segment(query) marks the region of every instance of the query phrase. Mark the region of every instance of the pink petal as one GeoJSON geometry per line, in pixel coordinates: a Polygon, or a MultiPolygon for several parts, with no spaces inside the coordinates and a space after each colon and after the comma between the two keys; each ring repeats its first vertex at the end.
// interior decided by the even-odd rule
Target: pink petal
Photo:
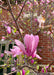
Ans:
{"type": "Polygon", "coordinates": [[[7,26],[7,31],[9,35],[11,32],[11,27],[7,26]]]}
{"type": "Polygon", "coordinates": [[[15,56],[22,54],[22,52],[19,47],[15,46],[12,47],[15,49],[10,49],[13,57],[17,57],[15,56]]]}
{"type": "Polygon", "coordinates": [[[29,51],[33,50],[33,45],[35,41],[34,36],[31,34],[32,35],[26,34],[24,38],[24,42],[26,46],[26,49],[31,50],[29,51]]]}
{"type": "Polygon", "coordinates": [[[4,53],[1,53],[0,57],[3,57],[4,55],[4,53]]]}
{"type": "Polygon", "coordinates": [[[34,59],[32,59],[31,61],[32,65],[34,63],[34,59]]]}
{"type": "Polygon", "coordinates": [[[18,47],[25,53],[27,53],[25,51],[25,47],[23,43],[18,40],[15,39],[15,42],[18,47]]]}
{"type": "Polygon", "coordinates": [[[41,72],[44,72],[44,69],[42,68],[41,72]]]}
{"type": "Polygon", "coordinates": [[[15,71],[16,69],[14,66],[11,70],[11,71],[15,71]]]}
{"type": "Polygon", "coordinates": [[[54,53],[54,49],[53,47],[53,51],[54,53]]]}
{"type": "Polygon", "coordinates": [[[36,56],[38,59],[42,59],[37,53],[36,56]]]}
{"type": "Polygon", "coordinates": [[[25,71],[26,70],[22,69],[22,75],[25,75],[25,71]]]}
{"type": "Polygon", "coordinates": [[[35,57],[39,59],[43,59],[36,53],[38,51],[36,50],[32,56],[34,58],[35,57]]]}
{"type": "Polygon", "coordinates": [[[29,35],[30,34],[26,34],[24,38],[24,42],[27,50],[27,54],[28,53],[31,55],[34,53],[38,45],[39,40],[39,36],[38,35],[34,36],[33,34],[29,35]]]}
{"type": "Polygon", "coordinates": [[[39,36],[37,35],[35,36],[34,37],[34,42],[32,43],[32,47],[33,49],[32,48],[33,52],[31,53],[34,53],[38,45],[39,40],[39,36]]]}
{"type": "Polygon", "coordinates": [[[4,53],[8,55],[12,54],[11,53],[10,51],[6,51],[5,49],[4,53]]]}

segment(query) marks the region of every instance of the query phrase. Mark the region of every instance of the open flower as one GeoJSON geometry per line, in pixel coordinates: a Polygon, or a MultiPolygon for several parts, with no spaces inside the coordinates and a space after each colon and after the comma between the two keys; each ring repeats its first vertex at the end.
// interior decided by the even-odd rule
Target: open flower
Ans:
{"type": "Polygon", "coordinates": [[[22,50],[18,47],[17,46],[13,46],[13,49],[10,49],[11,51],[12,56],[15,57],[18,55],[22,54],[22,50]]]}
{"type": "MultiPolygon", "coordinates": [[[[15,39],[15,42],[17,46],[13,49],[13,51],[11,50],[13,53],[14,49],[17,50],[17,47],[19,47],[21,51],[22,50],[24,54],[26,54],[27,56],[37,57],[38,59],[41,59],[41,57],[37,54],[37,46],[38,46],[38,42],[39,42],[39,36],[37,35],[34,36],[32,33],[31,35],[27,34],[25,35],[25,37],[24,37],[24,44],[18,40],[15,39]],[[25,44],[25,46],[24,45],[25,44]],[[27,46],[25,47],[25,46],[27,46]]],[[[17,54],[17,51],[16,54],[17,54]]]]}

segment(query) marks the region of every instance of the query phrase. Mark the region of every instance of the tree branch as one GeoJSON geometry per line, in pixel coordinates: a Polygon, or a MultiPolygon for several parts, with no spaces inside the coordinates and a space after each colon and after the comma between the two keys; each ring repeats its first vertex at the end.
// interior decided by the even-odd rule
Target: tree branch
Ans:
{"type": "Polygon", "coordinates": [[[8,1],[9,9],[9,11],[15,23],[17,30],[18,32],[19,30],[19,33],[22,39],[22,43],[23,42],[23,38],[20,31],[19,26],[17,23],[17,22],[12,11],[10,3],[10,0],[6,0],[8,1]]]}
{"type": "Polygon", "coordinates": [[[20,69],[20,70],[24,68],[25,67],[29,67],[27,68],[31,69],[36,73],[37,73],[39,72],[35,69],[37,68],[30,67],[32,66],[24,65],[22,66],[17,67],[20,69]]]}
{"type": "Polygon", "coordinates": [[[0,8],[1,8],[5,10],[9,11],[10,10],[6,8],[1,5],[0,4],[0,8]]]}
{"type": "Polygon", "coordinates": [[[16,22],[20,16],[22,12],[24,7],[27,0],[25,0],[25,1],[19,14],[17,18],[16,17],[16,22]]]}

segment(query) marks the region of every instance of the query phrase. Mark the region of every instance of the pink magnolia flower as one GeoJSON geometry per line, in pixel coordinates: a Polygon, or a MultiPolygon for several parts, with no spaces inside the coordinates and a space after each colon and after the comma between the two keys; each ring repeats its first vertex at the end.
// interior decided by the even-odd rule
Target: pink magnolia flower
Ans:
{"type": "Polygon", "coordinates": [[[48,35],[52,33],[50,32],[49,30],[47,33],[48,35]]]}
{"type": "Polygon", "coordinates": [[[15,71],[16,69],[14,66],[11,70],[11,71],[15,71]]]}
{"type": "Polygon", "coordinates": [[[11,27],[7,26],[7,31],[9,35],[11,32],[11,27]]]}
{"type": "Polygon", "coordinates": [[[18,55],[22,54],[23,53],[21,49],[19,47],[15,46],[13,46],[13,49],[10,49],[11,51],[12,56],[15,57],[18,55]]]}
{"type": "Polygon", "coordinates": [[[30,4],[29,0],[28,2],[27,0],[27,4],[30,4]]]}
{"type": "Polygon", "coordinates": [[[45,0],[41,0],[42,3],[45,3],[45,0]]]}
{"type": "Polygon", "coordinates": [[[54,0],[50,0],[53,2],[54,2],[54,0]]]}
{"type": "Polygon", "coordinates": [[[6,50],[3,52],[8,55],[11,55],[11,52],[6,50]]]}
{"type": "Polygon", "coordinates": [[[54,11],[53,11],[51,13],[54,17],[54,11]]]}
{"type": "Polygon", "coordinates": [[[44,72],[44,68],[42,68],[41,72],[44,72]]]}
{"type": "Polygon", "coordinates": [[[5,49],[4,53],[8,55],[12,55],[13,57],[17,57],[15,56],[19,55],[23,53],[21,49],[19,47],[15,46],[13,46],[13,49],[9,49],[12,51],[6,51],[5,49]]]}
{"type": "Polygon", "coordinates": [[[33,20],[37,22],[37,18],[36,18],[33,20]]]}
{"type": "Polygon", "coordinates": [[[4,41],[6,39],[3,35],[1,41],[4,41]]]}
{"type": "Polygon", "coordinates": [[[45,14],[46,12],[44,9],[42,13],[45,14]]]}
{"type": "Polygon", "coordinates": [[[34,63],[34,59],[32,59],[31,61],[32,65],[34,63]]]}
{"type": "Polygon", "coordinates": [[[53,47],[53,51],[54,53],[54,49],[53,47]]]}
{"type": "MultiPolygon", "coordinates": [[[[47,70],[49,66],[49,65],[45,67],[46,73],[47,71],[47,70]]],[[[42,68],[41,72],[44,72],[44,68],[42,68]]]]}
{"type": "Polygon", "coordinates": [[[51,1],[47,0],[47,4],[51,1]]]}
{"type": "Polygon", "coordinates": [[[1,53],[0,57],[3,57],[4,55],[4,53],[1,53]]]}
{"type": "Polygon", "coordinates": [[[17,46],[15,47],[19,47],[23,52],[25,54],[28,56],[37,57],[38,59],[42,59],[41,58],[37,53],[37,48],[39,40],[39,36],[37,35],[34,36],[33,34],[29,35],[30,34],[26,34],[24,38],[24,44],[18,40],[15,39],[15,42],[17,46]],[[26,48],[24,47],[26,46],[26,48]],[[25,43],[25,46],[24,45],[25,43]]]}
{"type": "Polygon", "coordinates": [[[22,69],[22,75],[25,75],[25,71],[26,70],[22,69]]]}
{"type": "Polygon", "coordinates": [[[17,0],[16,1],[16,6],[17,4],[17,0]]]}

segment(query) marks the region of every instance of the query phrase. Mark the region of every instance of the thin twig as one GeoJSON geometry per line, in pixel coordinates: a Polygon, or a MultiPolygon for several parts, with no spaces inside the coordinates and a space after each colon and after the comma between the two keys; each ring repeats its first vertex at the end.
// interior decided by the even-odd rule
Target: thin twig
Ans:
{"type": "Polygon", "coordinates": [[[19,33],[22,39],[22,43],[23,42],[23,38],[20,31],[19,26],[17,23],[13,13],[11,8],[10,1],[11,0],[7,0],[8,2],[9,7],[9,11],[15,23],[17,30],[18,32],[19,30],[19,33]]]}
{"type": "Polygon", "coordinates": [[[35,70],[37,69],[27,65],[22,65],[24,66],[20,66],[18,67],[20,70],[24,68],[25,67],[26,67],[33,70],[36,74],[37,73],[39,72],[35,70]]]}
{"type": "Polygon", "coordinates": [[[20,16],[22,12],[24,7],[27,0],[25,0],[25,1],[19,14],[17,18],[16,17],[16,22],[20,16]]]}
{"type": "Polygon", "coordinates": [[[6,8],[1,5],[0,4],[0,8],[1,8],[5,10],[9,11],[10,10],[6,8]]]}

